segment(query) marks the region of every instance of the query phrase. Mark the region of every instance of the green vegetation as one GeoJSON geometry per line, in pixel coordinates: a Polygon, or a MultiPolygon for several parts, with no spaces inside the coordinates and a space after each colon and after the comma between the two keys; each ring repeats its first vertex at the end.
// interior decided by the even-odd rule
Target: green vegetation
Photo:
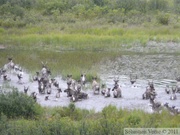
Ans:
{"type": "Polygon", "coordinates": [[[0,63],[2,66],[5,62],[7,57],[11,56],[15,58],[15,62],[25,67],[30,72],[35,73],[39,68],[40,61],[47,61],[51,69],[57,74],[61,74],[64,76],[71,72],[76,79],[80,72],[88,71],[91,74],[96,74],[98,67],[98,63],[103,60],[112,59],[124,53],[124,49],[132,47],[135,44],[139,44],[145,47],[148,41],[165,42],[180,42],[180,20],[179,16],[180,10],[178,5],[180,4],[179,0],[110,0],[62,0],[2,0],[0,3],[0,45],[3,45],[6,49],[1,51],[0,63]],[[100,55],[96,53],[100,51],[100,55]],[[26,62],[28,58],[29,63],[26,62]]]}
{"type": "Polygon", "coordinates": [[[3,135],[7,134],[11,134],[16,135],[14,134],[22,135],[27,134],[38,135],[42,134],[47,135],[73,135],[71,134],[78,135],[102,135],[106,134],[111,135],[124,135],[124,129],[129,127],[134,128],[138,127],[145,128],[169,128],[180,127],[180,116],[172,116],[165,110],[160,114],[148,114],[142,111],[136,110],[132,111],[126,110],[116,109],[116,107],[112,106],[105,107],[102,112],[96,113],[92,111],[84,110],[77,109],[74,104],[70,104],[69,107],[55,108],[52,109],[44,108],[48,113],[41,115],[43,116],[36,120],[16,119],[18,120],[8,120],[4,114],[1,114],[0,121],[0,133],[3,135]]]}
{"type": "MultiPolygon", "coordinates": [[[[61,74],[64,78],[68,74],[72,74],[75,79],[78,79],[81,72],[86,72],[89,81],[93,75],[97,75],[100,62],[104,62],[108,59],[113,59],[127,53],[131,54],[135,52],[125,52],[125,50],[136,44],[146,47],[146,45],[149,41],[164,42],[180,42],[180,0],[0,0],[0,68],[7,62],[7,57],[13,57],[15,62],[33,74],[37,71],[41,69],[41,61],[48,62],[48,67],[52,70],[53,76],[61,74]],[[1,49],[2,45],[6,49],[1,49]]],[[[172,116],[165,110],[160,114],[150,114],[137,110],[131,111],[118,109],[113,106],[109,106],[103,109],[103,111],[97,113],[92,110],[81,110],[72,104],[68,107],[52,108],[43,108],[38,105],[29,97],[23,94],[16,92],[0,95],[0,134],[5,135],[9,134],[16,135],[14,134],[23,135],[27,134],[38,135],[43,134],[48,135],[52,134],[65,135],[73,134],[80,135],[102,135],[106,134],[110,135],[123,134],[123,129],[129,127],[146,127],[151,128],[180,127],[180,116],[172,116]]]]}
{"type": "Polygon", "coordinates": [[[33,98],[32,98],[23,93],[19,92],[15,89],[11,90],[13,91],[4,94],[0,94],[0,113],[2,113],[8,117],[9,118],[15,118],[19,117],[28,118],[32,118],[32,119],[36,118],[42,114],[42,110],[41,106],[34,102],[33,98]]]}

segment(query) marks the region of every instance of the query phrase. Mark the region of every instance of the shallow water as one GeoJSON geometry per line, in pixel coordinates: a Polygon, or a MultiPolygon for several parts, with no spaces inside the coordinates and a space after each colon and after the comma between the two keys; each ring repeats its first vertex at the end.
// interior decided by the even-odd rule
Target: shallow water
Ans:
{"type": "MultiPolygon", "coordinates": [[[[90,89],[91,85],[87,86],[87,88],[84,92],[88,93],[88,99],[76,102],[76,107],[86,109],[92,109],[96,111],[101,111],[104,107],[109,105],[113,105],[119,108],[136,109],[140,109],[151,113],[152,111],[150,106],[149,105],[149,100],[142,100],[142,95],[144,92],[146,88],[148,81],[149,80],[137,79],[137,82],[133,85],[131,85],[129,81],[129,77],[124,75],[120,75],[119,78],[121,88],[122,92],[122,98],[117,99],[112,97],[112,90],[111,93],[111,97],[107,98],[106,98],[100,94],[98,95],[94,95],[92,90],[90,89]]],[[[56,77],[56,78],[59,83],[62,90],[61,97],[57,99],[55,97],[57,91],[55,87],[53,87],[53,90],[51,95],[49,95],[49,100],[45,102],[45,97],[47,94],[44,95],[40,94],[37,95],[37,102],[41,104],[43,106],[55,107],[56,106],[68,106],[70,102],[70,100],[65,92],[63,91],[67,88],[66,81],[61,78],[61,76],[56,77]]],[[[9,83],[5,83],[2,79],[1,77],[0,82],[0,84],[4,86],[8,84],[12,87],[18,88],[19,90],[23,92],[24,88],[24,86],[29,86],[30,88],[28,92],[28,96],[29,95],[34,91],[38,93],[38,86],[37,82],[30,81],[32,76],[27,73],[23,73],[23,83],[21,84],[18,83],[18,79],[16,75],[14,74],[10,74],[11,81],[9,83]]],[[[180,94],[177,94],[177,99],[176,101],[172,101],[169,99],[170,95],[167,95],[164,90],[164,88],[166,84],[172,85],[177,82],[175,80],[171,80],[163,79],[165,80],[158,81],[154,81],[157,94],[158,94],[156,99],[162,103],[166,103],[167,102],[171,105],[179,106],[180,100],[180,94]]],[[[106,83],[107,87],[112,88],[114,83],[113,81],[114,77],[114,76],[105,75],[100,79],[102,79],[101,83],[106,83]]]]}
{"type": "MultiPolygon", "coordinates": [[[[166,85],[173,86],[177,84],[175,78],[180,76],[180,55],[177,54],[180,52],[180,45],[175,43],[165,44],[157,44],[153,42],[149,42],[145,48],[138,45],[136,45],[124,51],[140,52],[144,53],[136,53],[129,55],[123,55],[119,57],[114,60],[108,60],[102,61],[100,69],[98,73],[101,81],[100,84],[105,83],[108,88],[113,88],[113,83],[114,77],[118,77],[122,92],[122,98],[116,99],[112,97],[112,90],[111,93],[111,97],[105,98],[101,95],[94,95],[91,89],[91,83],[89,83],[85,91],[89,97],[88,99],[76,102],[76,107],[87,109],[92,109],[96,111],[101,111],[105,106],[109,105],[113,105],[119,108],[136,109],[141,109],[147,112],[152,112],[151,108],[149,105],[149,100],[142,100],[142,95],[145,91],[149,81],[153,81],[154,83],[157,94],[156,100],[162,103],[168,102],[170,106],[174,105],[180,108],[180,94],[177,92],[177,100],[174,101],[170,100],[170,95],[165,94],[165,89],[166,85]],[[133,85],[130,84],[130,74],[137,75],[137,82],[133,85]]],[[[6,91],[9,89],[5,88],[9,85],[18,89],[23,92],[24,86],[29,86],[30,90],[28,92],[29,96],[34,91],[38,93],[38,86],[37,82],[32,82],[32,76],[24,71],[23,78],[23,84],[19,84],[17,76],[14,74],[9,74],[12,81],[6,84],[1,77],[0,81],[0,85],[2,85],[6,91]]],[[[37,97],[38,97],[37,102],[44,106],[48,106],[52,107],[57,106],[68,106],[71,100],[68,98],[66,93],[62,92],[60,98],[56,100],[55,95],[57,91],[54,87],[52,93],[49,97],[49,101],[45,101],[45,95],[38,94],[37,97]]],[[[63,92],[67,86],[65,79],[64,81],[61,76],[57,76],[56,78],[60,85],[63,92]]]]}

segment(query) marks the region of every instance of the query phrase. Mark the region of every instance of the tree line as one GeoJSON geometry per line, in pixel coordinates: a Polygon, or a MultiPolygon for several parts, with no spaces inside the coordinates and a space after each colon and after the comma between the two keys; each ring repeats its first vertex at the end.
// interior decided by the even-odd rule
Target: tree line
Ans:
{"type": "MultiPolygon", "coordinates": [[[[71,15],[76,18],[81,19],[104,18],[102,17],[113,16],[114,18],[118,18],[120,16],[128,16],[128,14],[138,14],[142,15],[153,14],[157,14],[157,12],[169,13],[174,14],[179,14],[180,12],[180,0],[50,0],[52,1],[46,0],[1,0],[0,3],[0,15],[1,13],[0,22],[0,26],[11,27],[11,25],[20,27],[30,23],[37,23],[42,20],[39,18],[50,17],[58,18],[58,17],[64,14],[69,15],[71,15]]],[[[120,20],[123,22],[126,20],[122,19],[120,20]]]]}

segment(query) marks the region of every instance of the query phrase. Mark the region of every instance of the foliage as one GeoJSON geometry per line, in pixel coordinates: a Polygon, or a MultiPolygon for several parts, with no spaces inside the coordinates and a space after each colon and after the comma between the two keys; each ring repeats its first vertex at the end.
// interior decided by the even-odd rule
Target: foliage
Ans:
{"type": "Polygon", "coordinates": [[[146,22],[146,15],[150,14],[153,18],[157,11],[174,14],[179,14],[179,0],[118,0],[120,1],[114,0],[85,0],[87,1],[79,0],[35,0],[37,1],[31,0],[2,0],[0,3],[0,12],[1,16],[0,21],[0,26],[11,28],[9,27],[23,27],[33,24],[39,25],[39,21],[43,22],[52,23],[60,23],[65,21],[65,23],[74,23],[78,20],[84,21],[85,19],[90,20],[103,19],[105,23],[119,23],[119,22],[131,24],[133,23],[131,22],[138,21],[134,24],[141,24],[146,22]],[[132,12],[140,14],[139,16],[131,17],[132,12]]]}
{"type": "Polygon", "coordinates": [[[176,13],[180,13],[180,0],[174,0],[174,10],[176,13]]]}
{"type": "Polygon", "coordinates": [[[36,118],[40,115],[42,110],[40,106],[36,103],[35,102],[32,98],[28,96],[23,93],[19,92],[15,89],[11,92],[9,92],[5,94],[0,94],[0,113],[2,113],[8,117],[9,118],[23,117],[26,118],[36,118]]]}
{"type": "Polygon", "coordinates": [[[148,4],[150,5],[148,6],[150,10],[155,10],[166,11],[168,8],[168,1],[166,0],[150,0],[148,4]]]}
{"type": "Polygon", "coordinates": [[[39,135],[43,134],[48,135],[70,135],[74,134],[79,135],[85,135],[85,134],[89,135],[93,134],[96,135],[107,135],[111,134],[116,135],[124,135],[124,129],[129,127],[134,128],[140,127],[145,128],[174,128],[179,127],[180,120],[180,116],[172,116],[165,110],[160,114],[149,114],[139,110],[134,110],[118,109],[111,105],[104,108],[102,112],[96,112],[78,109],[72,103],[69,107],[57,108],[51,108],[50,111],[49,117],[45,117],[42,114],[42,118],[35,120],[17,119],[19,120],[8,120],[5,115],[1,114],[0,118],[3,122],[0,122],[0,133],[5,134],[12,134],[25,135],[23,134],[39,135]],[[62,111],[69,111],[74,108],[70,115],[63,116],[64,112],[62,111]],[[82,117],[79,119],[74,119],[76,115],[82,117]],[[77,109],[78,111],[80,113],[77,113],[77,109]],[[74,115],[72,118],[72,114],[74,115]]]}
{"type": "Polygon", "coordinates": [[[163,25],[168,25],[169,24],[170,16],[169,14],[165,13],[160,13],[159,15],[158,13],[157,19],[158,23],[162,24],[163,25]]]}
{"type": "Polygon", "coordinates": [[[12,6],[17,6],[17,5],[21,7],[28,8],[29,8],[33,7],[36,1],[34,0],[1,0],[0,2],[0,6],[6,4],[10,4],[12,6]]]}

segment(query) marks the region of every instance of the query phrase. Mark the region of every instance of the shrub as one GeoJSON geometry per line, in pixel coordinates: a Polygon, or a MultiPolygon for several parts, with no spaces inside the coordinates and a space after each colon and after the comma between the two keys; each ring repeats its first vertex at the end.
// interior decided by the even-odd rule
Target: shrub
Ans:
{"type": "Polygon", "coordinates": [[[128,123],[129,125],[134,127],[135,126],[139,125],[141,121],[141,118],[139,116],[133,115],[135,116],[131,115],[128,117],[128,123]]]}
{"type": "Polygon", "coordinates": [[[23,117],[26,118],[35,118],[42,113],[42,109],[32,98],[28,96],[23,93],[19,92],[15,89],[12,90],[14,91],[4,94],[0,94],[0,113],[2,113],[8,117],[9,118],[23,117]]]}
{"type": "Polygon", "coordinates": [[[160,13],[157,17],[157,19],[158,23],[164,25],[168,25],[169,24],[170,16],[168,13],[160,13]]]}
{"type": "Polygon", "coordinates": [[[7,118],[2,112],[0,115],[0,133],[1,135],[6,134],[6,129],[8,122],[7,118]]]}
{"type": "Polygon", "coordinates": [[[88,115],[89,113],[89,111],[84,111],[78,108],[77,109],[74,103],[70,103],[68,107],[61,107],[55,108],[52,114],[53,117],[58,118],[68,117],[72,120],[82,120],[84,116],[88,115]]]}

